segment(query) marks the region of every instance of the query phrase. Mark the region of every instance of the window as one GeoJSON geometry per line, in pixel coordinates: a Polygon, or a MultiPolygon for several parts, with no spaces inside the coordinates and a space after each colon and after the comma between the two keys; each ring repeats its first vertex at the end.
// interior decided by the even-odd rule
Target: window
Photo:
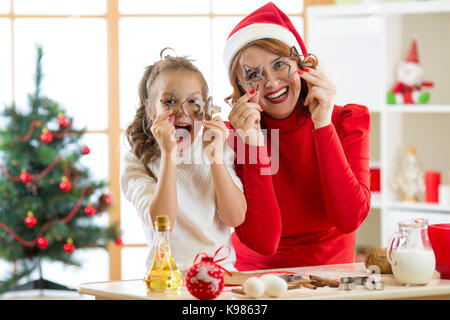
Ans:
{"type": "MultiPolygon", "coordinates": [[[[92,149],[90,155],[81,158],[80,162],[89,168],[94,178],[101,180],[111,180],[109,172],[108,97],[107,42],[106,1],[92,0],[75,1],[47,0],[43,1],[17,0],[0,1],[0,108],[15,102],[18,109],[29,109],[27,94],[34,91],[33,76],[36,64],[36,44],[43,45],[44,57],[42,63],[44,73],[42,93],[57,101],[67,111],[67,115],[73,117],[75,128],[87,128],[88,132],[81,140],[92,149]]],[[[81,282],[109,280],[109,258],[107,250],[95,249],[75,250],[75,259],[84,262],[81,269],[60,264],[43,261],[42,265],[44,278],[74,288],[81,282]]],[[[95,218],[97,224],[109,225],[109,219],[107,214],[95,218]]],[[[13,269],[0,267],[1,280],[13,269]]],[[[31,278],[38,277],[38,271],[31,278]]]]}
{"type": "Polygon", "coordinates": [[[18,18],[14,20],[14,42],[15,100],[19,108],[27,105],[27,93],[34,91],[34,85],[32,75],[35,69],[36,51],[35,44],[42,44],[44,52],[43,65],[44,76],[43,81],[43,87],[46,95],[58,102],[67,110],[68,115],[77,116],[73,123],[77,127],[87,126],[87,130],[106,130],[108,117],[107,98],[107,53],[106,22],[104,18],[85,19],[81,18],[18,18]],[[59,32],[54,32],[55,28],[59,32]]]}
{"type": "MultiPolygon", "coordinates": [[[[194,64],[202,71],[208,83],[215,104],[222,106],[221,117],[226,120],[230,109],[222,100],[231,93],[231,85],[229,84],[222,57],[227,37],[235,25],[247,14],[266,3],[266,0],[242,1],[236,0],[228,1],[210,0],[194,1],[172,0],[152,3],[142,0],[119,0],[119,23],[120,126],[123,131],[131,121],[138,105],[138,83],[145,67],[160,59],[159,54],[162,48],[171,47],[180,55],[188,55],[195,60],[194,64]]],[[[121,210],[120,214],[124,246],[121,251],[122,259],[121,279],[134,279],[143,277],[146,257],[148,251],[140,219],[132,204],[121,194],[120,204],[121,210]]],[[[299,32],[303,32],[303,2],[283,0],[273,2],[288,14],[299,32]]],[[[121,158],[128,148],[121,137],[121,158]]]]}
{"type": "MultiPolygon", "coordinates": [[[[0,106],[3,106],[5,104],[10,104],[12,101],[13,90],[12,79],[12,60],[11,37],[11,19],[6,18],[4,19],[0,19],[0,39],[2,39],[0,54],[0,106]]],[[[1,120],[0,118],[0,124],[2,124],[1,120]]]]}
{"type": "MultiPolygon", "coordinates": [[[[85,263],[81,270],[63,269],[57,264],[43,264],[44,278],[74,287],[81,282],[142,278],[146,270],[147,247],[141,223],[133,205],[124,198],[119,189],[120,159],[126,150],[123,133],[127,125],[133,118],[138,102],[137,87],[144,68],[159,59],[160,50],[168,46],[174,48],[179,55],[189,55],[205,76],[215,103],[222,106],[222,118],[226,119],[230,110],[223,100],[231,92],[222,58],[223,49],[229,32],[246,15],[267,2],[267,0],[241,1],[200,0],[196,1],[174,0],[157,1],[139,0],[5,0],[0,2],[0,108],[14,101],[20,106],[26,106],[26,93],[33,90],[32,76],[35,64],[35,43],[41,43],[44,49],[44,93],[59,102],[73,118],[76,125],[87,126],[88,132],[84,138],[91,151],[89,157],[83,158],[83,164],[89,166],[95,177],[108,179],[115,204],[109,216],[99,218],[99,224],[120,220],[124,246],[112,246],[108,253],[100,249],[81,250],[77,253],[85,263]],[[63,275],[70,271],[70,278],[63,275]]],[[[303,1],[277,0],[272,1],[289,15],[299,32],[303,33],[303,1]]]]}

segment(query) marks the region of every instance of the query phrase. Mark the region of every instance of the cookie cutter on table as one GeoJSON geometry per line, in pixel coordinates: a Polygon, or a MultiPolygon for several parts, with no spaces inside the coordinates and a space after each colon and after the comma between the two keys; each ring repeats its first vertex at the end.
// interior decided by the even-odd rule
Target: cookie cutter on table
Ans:
{"type": "Polygon", "coordinates": [[[356,285],[364,285],[364,283],[368,278],[368,276],[359,276],[357,277],[343,277],[339,280],[341,280],[341,283],[353,283],[356,285]]]}
{"type": "Polygon", "coordinates": [[[371,290],[384,290],[384,284],[383,282],[372,277],[369,277],[364,283],[365,288],[371,290]]]}
{"type": "Polygon", "coordinates": [[[301,280],[304,278],[300,275],[291,274],[289,275],[279,275],[279,277],[286,281],[288,283],[290,283],[296,281],[301,280]]]}
{"type": "Polygon", "coordinates": [[[365,276],[359,276],[355,277],[343,277],[340,279],[341,283],[339,287],[340,290],[346,290],[348,291],[356,289],[356,285],[363,285],[366,289],[373,290],[383,290],[384,288],[384,284],[382,281],[378,280],[373,277],[365,276]]]}
{"type": "Polygon", "coordinates": [[[354,282],[341,282],[339,285],[339,290],[350,291],[355,290],[356,288],[356,286],[354,282]]]}

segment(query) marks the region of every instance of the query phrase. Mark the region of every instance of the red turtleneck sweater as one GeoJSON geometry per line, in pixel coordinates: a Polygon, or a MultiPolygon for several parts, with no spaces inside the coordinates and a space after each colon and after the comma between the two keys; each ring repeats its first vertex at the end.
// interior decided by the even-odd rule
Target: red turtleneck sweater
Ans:
{"type": "Polygon", "coordinates": [[[245,150],[247,159],[246,163],[240,164],[237,157],[235,164],[236,171],[243,184],[248,207],[245,222],[236,228],[232,236],[232,242],[236,252],[237,259],[235,267],[239,270],[248,270],[332,264],[353,262],[355,243],[355,231],[365,219],[370,209],[369,172],[369,148],[370,114],[365,106],[350,104],[343,107],[334,106],[331,125],[316,130],[308,112],[301,112],[299,107],[287,119],[275,120],[262,114],[262,119],[268,130],[266,147],[254,147],[243,144],[241,138],[229,138],[229,144],[234,139],[234,148],[237,153],[245,150]],[[274,175],[262,175],[260,170],[266,170],[271,166],[279,169],[274,175]],[[271,132],[270,129],[279,129],[279,142],[271,132]],[[279,152],[278,164],[275,157],[267,158],[274,152],[279,152]]]}

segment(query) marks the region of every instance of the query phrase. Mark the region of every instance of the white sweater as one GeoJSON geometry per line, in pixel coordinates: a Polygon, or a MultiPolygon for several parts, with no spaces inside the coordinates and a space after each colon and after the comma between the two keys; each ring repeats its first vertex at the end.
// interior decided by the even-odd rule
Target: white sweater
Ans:
{"type": "MultiPolygon", "coordinates": [[[[231,228],[222,221],[216,206],[214,184],[207,158],[203,151],[202,142],[202,133],[200,132],[185,156],[177,158],[177,172],[176,176],[178,208],[178,212],[176,222],[170,234],[170,245],[175,262],[180,271],[187,271],[193,264],[194,259],[197,253],[204,252],[211,256],[222,245],[229,245],[232,250],[228,258],[219,264],[229,270],[234,272],[235,253],[230,240],[231,228]],[[193,163],[187,159],[194,159],[193,163]]],[[[121,187],[127,199],[133,203],[141,219],[150,250],[147,260],[147,269],[151,266],[153,255],[153,245],[155,238],[155,234],[149,209],[150,200],[156,189],[156,183],[149,177],[140,161],[132,152],[128,151],[124,158],[125,164],[121,179],[121,187]]],[[[224,158],[226,166],[233,180],[238,187],[243,190],[242,183],[235,173],[233,164],[234,156],[233,150],[227,146],[224,158]]],[[[152,163],[148,163],[149,167],[158,178],[159,168],[160,159],[152,163]]],[[[228,250],[222,250],[217,257],[222,257],[228,250]]]]}

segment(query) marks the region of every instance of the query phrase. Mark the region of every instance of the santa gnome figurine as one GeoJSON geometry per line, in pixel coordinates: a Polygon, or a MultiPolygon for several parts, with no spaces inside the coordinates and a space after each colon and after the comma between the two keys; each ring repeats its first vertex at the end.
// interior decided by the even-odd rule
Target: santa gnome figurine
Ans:
{"type": "Polygon", "coordinates": [[[409,53],[406,60],[400,64],[397,74],[397,81],[392,90],[388,92],[387,99],[388,104],[426,104],[429,100],[431,94],[427,91],[423,90],[423,87],[433,87],[433,82],[423,80],[423,69],[419,63],[417,47],[417,38],[413,38],[409,53]]]}

